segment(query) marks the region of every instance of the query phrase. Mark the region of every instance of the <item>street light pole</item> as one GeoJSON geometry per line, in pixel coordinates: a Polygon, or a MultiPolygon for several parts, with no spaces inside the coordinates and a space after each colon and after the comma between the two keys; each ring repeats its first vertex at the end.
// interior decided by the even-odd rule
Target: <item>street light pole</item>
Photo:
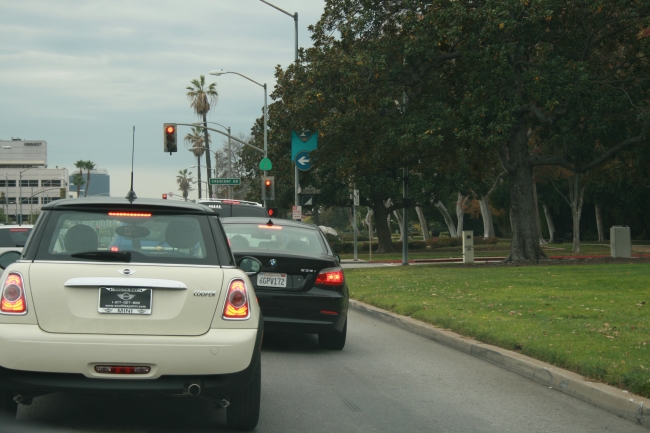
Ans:
{"type": "MultiPolygon", "coordinates": [[[[262,84],[240,73],[231,71],[218,70],[209,71],[211,75],[218,76],[226,74],[235,74],[240,76],[264,88],[264,108],[263,113],[264,143],[264,158],[268,158],[268,140],[267,121],[268,117],[267,100],[267,83],[262,84]]],[[[267,202],[268,201],[264,200],[264,207],[267,208],[267,202]]],[[[267,172],[265,169],[264,176],[267,176],[267,172]]],[[[230,133],[227,134],[230,136],[230,133]]]]}
{"type": "MultiPolygon", "coordinates": [[[[285,14],[293,18],[294,19],[295,37],[295,63],[297,64],[299,59],[298,58],[298,13],[296,12],[292,14],[272,4],[265,0],[259,0],[264,3],[285,14]]],[[[298,168],[296,164],[294,164],[294,200],[295,206],[299,206],[298,192],[299,184],[299,172],[298,168]]]]}

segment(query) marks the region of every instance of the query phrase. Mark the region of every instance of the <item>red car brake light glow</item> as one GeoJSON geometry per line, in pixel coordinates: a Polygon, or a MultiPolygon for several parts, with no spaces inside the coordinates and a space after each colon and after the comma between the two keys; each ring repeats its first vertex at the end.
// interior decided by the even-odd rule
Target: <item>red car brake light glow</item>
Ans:
{"type": "Polygon", "coordinates": [[[243,280],[237,279],[233,279],[230,283],[226,297],[222,317],[227,320],[246,320],[250,318],[250,307],[248,297],[247,288],[243,280]]]}
{"type": "Polygon", "coordinates": [[[153,215],[151,213],[141,212],[108,212],[109,217],[110,216],[127,217],[143,217],[148,218],[146,217],[150,217],[153,215]]]}
{"type": "Polygon", "coordinates": [[[277,230],[282,230],[282,226],[264,225],[258,225],[258,228],[268,229],[277,230]]]}
{"type": "Polygon", "coordinates": [[[342,286],[344,282],[344,276],[342,268],[337,267],[324,269],[318,274],[314,285],[337,286],[342,286]]]}
{"type": "Polygon", "coordinates": [[[13,228],[8,231],[12,232],[26,232],[29,230],[26,228],[13,228]]]}
{"type": "Polygon", "coordinates": [[[19,273],[9,273],[5,279],[2,288],[2,294],[0,300],[0,313],[7,314],[25,314],[27,308],[22,277],[19,273]]]}
{"type": "Polygon", "coordinates": [[[240,202],[239,201],[227,200],[222,200],[221,203],[228,204],[240,204],[240,202]]]}

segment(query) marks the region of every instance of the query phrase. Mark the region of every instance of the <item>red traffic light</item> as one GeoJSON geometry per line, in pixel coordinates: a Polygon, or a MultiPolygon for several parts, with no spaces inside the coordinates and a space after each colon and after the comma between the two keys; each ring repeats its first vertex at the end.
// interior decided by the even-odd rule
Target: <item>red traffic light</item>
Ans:
{"type": "Polygon", "coordinates": [[[271,180],[270,179],[266,179],[265,182],[265,186],[268,188],[266,189],[270,188],[271,184],[271,180]]]}
{"type": "Polygon", "coordinates": [[[162,199],[167,199],[167,194],[162,194],[162,199]]]}
{"type": "Polygon", "coordinates": [[[169,134],[173,134],[175,131],[175,127],[171,125],[169,125],[168,127],[167,125],[166,132],[169,134]]]}

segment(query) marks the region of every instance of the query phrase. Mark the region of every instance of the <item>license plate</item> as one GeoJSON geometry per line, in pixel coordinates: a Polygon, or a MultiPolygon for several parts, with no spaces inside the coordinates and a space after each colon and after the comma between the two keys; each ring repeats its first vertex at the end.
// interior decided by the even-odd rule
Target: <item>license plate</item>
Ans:
{"type": "Polygon", "coordinates": [[[257,277],[257,285],[267,287],[286,287],[287,283],[287,274],[271,273],[259,273],[257,277]]]}
{"type": "Polygon", "coordinates": [[[152,289],[148,288],[113,288],[101,287],[99,290],[99,299],[98,312],[105,314],[133,314],[150,315],[152,311],[152,289]]]}

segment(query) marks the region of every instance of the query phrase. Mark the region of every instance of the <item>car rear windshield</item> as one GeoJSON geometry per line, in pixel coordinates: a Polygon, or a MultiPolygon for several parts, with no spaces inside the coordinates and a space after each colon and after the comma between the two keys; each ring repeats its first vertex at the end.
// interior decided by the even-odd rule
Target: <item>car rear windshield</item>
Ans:
{"type": "Polygon", "coordinates": [[[232,205],[232,217],[267,217],[267,212],[263,207],[250,205],[232,205]]]}
{"type": "Polygon", "coordinates": [[[33,228],[19,227],[15,227],[13,228],[0,228],[0,247],[23,247],[32,229],[33,228]]]}
{"type": "Polygon", "coordinates": [[[89,212],[71,211],[54,211],[48,220],[36,256],[36,260],[121,261],[128,256],[130,262],[155,263],[203,264],[210,265],[218,264],[214,238],[211,231],[207,215],[198,215],[174,213],[159,213],[147,211],[112,212],[106,211],[89,212]]]}
{"type": "Polygon", "coordinates": [[[302,227],[282,226],[275,225],[271,226],[264,224],[248,224],[227,223],[223,225],[233,251],[254,249],[281,250],[298,253],[327,254],[327,249],[319,232],[315,229],[311,229],[302,227]]]}

